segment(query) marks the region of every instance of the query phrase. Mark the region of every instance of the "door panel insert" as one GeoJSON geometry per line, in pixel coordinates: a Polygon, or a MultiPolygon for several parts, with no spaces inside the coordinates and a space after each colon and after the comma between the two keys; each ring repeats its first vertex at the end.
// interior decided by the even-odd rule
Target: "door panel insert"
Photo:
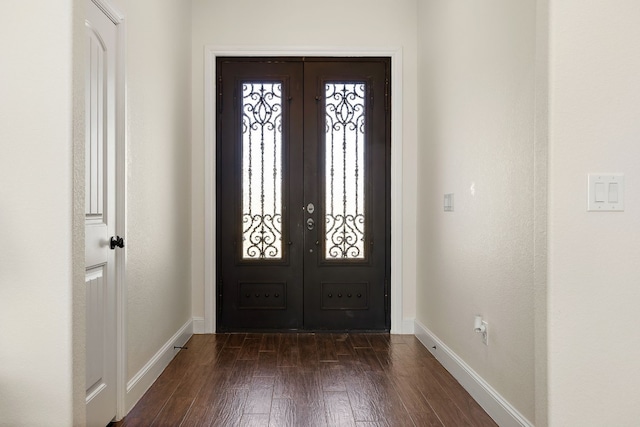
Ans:
{"type": "Polygon", "coordinates": [[[365,104],[366,86],[364,82],[343,83],[342,82],[325,83],[325,111],[326,115],[325,132],[325,233],[325,259],[365,259],[365,203],[364,184],[367,172],[364,168],[366,127],[366,108],[365,104]]]}
{"type": "Polygon", "coordinates": [[[242,187],[243,194],[242,213],[242,259],[282,259],[282,82],[243,82],[242,87],[242,187]]]}

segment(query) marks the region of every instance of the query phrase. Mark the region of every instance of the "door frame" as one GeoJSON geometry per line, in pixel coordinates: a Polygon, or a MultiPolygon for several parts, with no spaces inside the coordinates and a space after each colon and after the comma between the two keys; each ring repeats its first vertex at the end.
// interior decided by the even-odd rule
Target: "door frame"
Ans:
{"type": "Polygon", "coordinates": [[[403,91],[402,87],[403,65],[402,48],[294,48],[242,47],[205,45],[204,54],[204,190],[205,194],[204,221],[204,333],[214,333],[216,329],[216,238],[216,118],[217,114],[216,91],[216,60],[219,56],[232,57],[308,57],[312,56],[329,57],[391,57],[391,63],[391,230],[391,275],[390,279],[391,303],[391,334],[403,334],[403,312],[402,253],[403,247],[402,200],[403,196],[402,177],[403,139],[402,130],[402,113],[403,91]]]}
{"type": "MultiPolygon", "coordinates": [[[[116,137],[115,156],[116,168],[115,173],[116,198],[115,234],[126,237],[126,132],[126,76],[125,71],[126,47],[126,24],[125,15],[108,0],[91,0],[116,27],[117,40],[116,53],[116,86],[115,90],[116,106],[116,137]]],[[[126,253],[126,247],[115,251],[116,321],[116,420],[123,419],[127,412],[126,401],[126,335],[126,253]]]]}

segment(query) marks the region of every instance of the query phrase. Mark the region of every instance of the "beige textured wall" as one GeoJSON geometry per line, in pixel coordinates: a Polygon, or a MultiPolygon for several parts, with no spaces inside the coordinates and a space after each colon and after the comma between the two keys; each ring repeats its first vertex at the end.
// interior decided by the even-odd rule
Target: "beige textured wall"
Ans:
{"type": "Polygon", "coordinates": [[[73,0],[56,1],[0,2],[0,12],[5,18],[0,30],[0,148],[0,311],[0,426],[69,425],[73,424],[72,271],[72,194],[73,18],[73,0]]]}
{"type": "Polygon", "coordinates": [[[427,0],[419,2],[419,160],[418,220],[417,320],[430,330],[530,421],[535,419],[534,309],[534,194],[542,189],[534,188],[535,49],[536,1],[489,0],[482,2],[455,0],[427,0]],[[481,314],[489,324],[489,346],[484,346],[472,329],[475,314],[481,314]],[[443,212],[444,193],[454,193],[455,212],[443,212]]]}
{"type": "Polygon", "coordinates": [[[86,96],[85,92],[86,80],[86,29],[85,25],[86,11],[86,5],[85,0],[73,0],[73,144],[73,225],[72,248],[73,297],[72,308],[73,327],[72,331],[73,347],[73,424],[77,426],[86,424],[86,276],[85,253],[85,121],[86,96]]]}
{"type": "Polygon", "coordinates": [[[126,47],[127,109],[127,237],[126,245],[127,326],[127,379],[131,379],[191,316],[190,267],[191,244],[190,237],[191,200],[190,175],[190,27],[191,12],[188,3],[181,0],[139,0],[134,2],[119,0],[113,4],[125,14],[127,25],[126,47]]]}
{"type": "Polygon", "coordinates": [[[416,113],[417,95],[414,89],[417,83],[416,48],[417,37],[416,0],[389,1],[385,0],[329,0],[320,2],[309,0],[276,0],[267,2],[256,0],[194,0],[192,4],[193,80],[193,149],[192,154],[193,218],[192,244],[193,250],[193,315],[201,318],[204,314],[204,263],[215,260],[204,260],[204,124],[203,120],[204,68],[204,45],[258,47],[282,50],[288,48],[351,48],[355,49],[378,48],[402,48],[404,62],[403,120],[399,125],[403,128],[403,244],[403,318],[412,319],[415,315],[415,262],[416,184],[417,118],[416,113]]]}
{"type": "Polygon", "coordinates": [[[634,0],[619,0],[604,3],[573,0],[551,0],[550,5],[550,67],[549,174],[550,178],[549,227],[549,416],[550,426],[637,426],[640,419],[638,392],[640,381],[640,336],[638,319],[640,296],[640,90],[640,3],[634,0]],[[618,172],[625,174],[625,211],[612,213],[586,213],[587,173],[618,172]]]}
{"type": "Polygon", "coordinates": [[[535,91],[534,171],[534,247],[534,282],[535,378],[535,426],[540,427],[546,427],[548,423],[548,274],[548,131],[548,105],[549,9],[549,0],[536,0],[536,38],[535,91]]]}

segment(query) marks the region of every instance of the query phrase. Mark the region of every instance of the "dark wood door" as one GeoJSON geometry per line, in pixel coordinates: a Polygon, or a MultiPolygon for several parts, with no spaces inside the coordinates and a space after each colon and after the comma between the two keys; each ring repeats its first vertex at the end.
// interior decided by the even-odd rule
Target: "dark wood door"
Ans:
{"type": "Polygon", "coordinates": [[[390,211],[389,190],[390,141],[389,82],[389,58],[219,58],[217,64],[218,75],[217,158],[217,224],[218,330],[389,330],[390,211]]]}

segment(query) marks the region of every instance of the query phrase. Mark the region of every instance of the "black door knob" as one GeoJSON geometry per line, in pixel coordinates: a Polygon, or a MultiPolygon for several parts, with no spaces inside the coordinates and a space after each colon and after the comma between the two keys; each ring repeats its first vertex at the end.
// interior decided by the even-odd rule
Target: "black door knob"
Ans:
{"type": "Polygon", "coordinates": [[[110,247],[112,250],[115,249],[116,246],[120,248],[123,248],[124,246],[124,240],[121,236],[110,237],[110,247]]]}

